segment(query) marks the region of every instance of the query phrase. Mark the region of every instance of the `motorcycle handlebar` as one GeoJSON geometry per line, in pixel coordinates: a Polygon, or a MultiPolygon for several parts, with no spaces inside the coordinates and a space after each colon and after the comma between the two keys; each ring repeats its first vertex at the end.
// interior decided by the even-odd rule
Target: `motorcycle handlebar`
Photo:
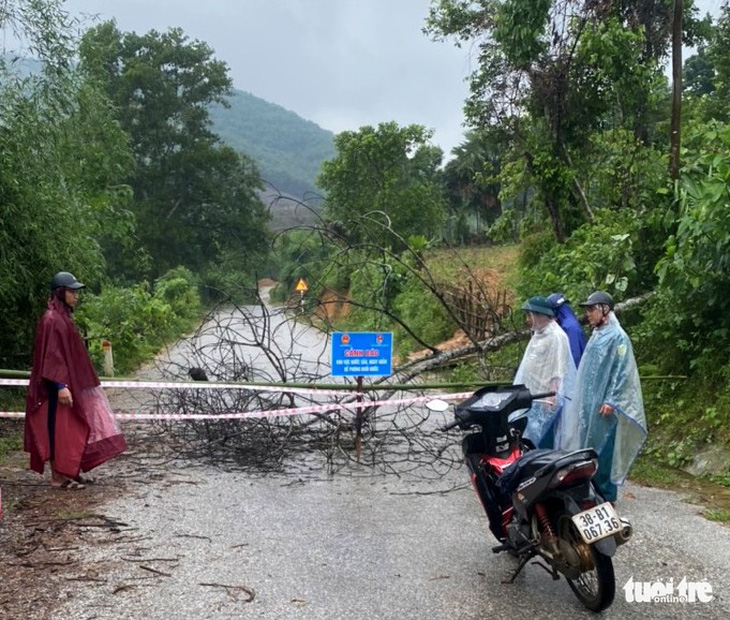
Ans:
{"type": "Polygon", "coordinates": [[[441,427],[440,428],[441,431],[447,431],[455,427],[459,424],[459,420],[455,420],[441,427]]]}
{"type": "Polygon", "coordinates": [[[552,391],[548,392],[535,394],[531,394],[532,401],[533,400],[535,400],[543,398],[551,397],[556,395],[556,391],[552,391]]]}
{"type": "MultiPolygon", "coordinates": [[[[551,397],[556,395],[556,391],[551,391],[547,392],[534,394],[530,394],[530,399],[534,401],[539,399],[551,397]]],[[[441,427],[440,426],[440,430],[445,432],[461,424],[461,420],[457,418],[451,422],[441,427]]]]}

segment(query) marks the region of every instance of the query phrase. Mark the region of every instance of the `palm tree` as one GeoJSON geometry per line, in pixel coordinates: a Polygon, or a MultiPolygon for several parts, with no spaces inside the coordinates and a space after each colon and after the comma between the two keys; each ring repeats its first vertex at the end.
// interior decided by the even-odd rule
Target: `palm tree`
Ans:
{"type": "Polygon", "coordinates": [[[485,223],[489,226],[501,213],[501,205],[499,199],[499,184],[496,177],[500,170],[500,156],[499,145],[493,133],[488,130],[471,130],[466,133],[464,142],[450,151],[453,157],[445,166],[444,175],[447,198],[452,212],[457,222],[455,234],[463,244],[472,232],[478,236],[483,232],[485,223]],[[474,222],[473,228],[469,223],[470,217],[474,222]]]}

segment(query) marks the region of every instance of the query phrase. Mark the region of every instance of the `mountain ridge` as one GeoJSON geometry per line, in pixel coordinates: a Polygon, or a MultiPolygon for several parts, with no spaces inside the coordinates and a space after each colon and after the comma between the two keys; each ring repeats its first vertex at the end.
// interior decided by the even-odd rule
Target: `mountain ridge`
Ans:
{"type": "MultiPolygon", "coordinates": [[[[268,204],[272,215],[272,227],[278,229],[293,225],[313,222],[316,218],[301,202],[318,212],[321,194],[315,182],[323,162],[335,156],[334,134],[278,104],[266,100],[244,90],[233,88],[226,99],[228,106],[213,104],[208,106],[211,128],[224,144],[253,159],[266,186],[261,195],[264,202],[268,204]]],[[[0,53],[0,62],[16,75],[23,77],[41,73],[42,65],[39,60],[0,53]]]]}
{"type": "Polygon", "coordinates": [[[272,189],[269,193],[275,194],[279,192],[300,198],[319,193],[315,181],[322,163],[335,155],[334,134],[278,104],[270,102],[241,89],[233,89],[227,100],[229,108],[217,103],[208,107],[213,129],[225,144],[253,158],[256,162],[263,179],[272,189]]]}

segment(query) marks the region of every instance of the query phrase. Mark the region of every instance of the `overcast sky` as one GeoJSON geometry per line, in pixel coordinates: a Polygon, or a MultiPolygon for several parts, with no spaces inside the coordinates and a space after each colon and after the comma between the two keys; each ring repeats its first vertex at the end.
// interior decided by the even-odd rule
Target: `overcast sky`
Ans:
{"type": "MultiPolygon", "coordinates": [[[[393,120],[402,125],[416,123],[435,130],[434,142],[442,147],[447,154],[462,141],[463,102],[468,93],[466,79],[473,68],[468,49],[458,49],[451,43],[431,42],[421,31],[431,0],[66,0],[67,9],[74,14],[98,15],[102,19],[115,18],[121,30],[143,33],[151,29],[162,31],[174,26],[181,27],[190,38],[203,40],[215,50],[217,57],[227,63],[235,87],[282,106],[331,131],[356,130],[362,126],[393,120]]],[[[724,0],[696,0],[701,10],[717,14],[724,0]]]]}
{"type": "Polygon", "coordinates": [[[435,130],[434,142],[448,152],[462,141],[462,106],[469,90],[465,79],[471,71],[468,50],[460,50],[451,43],[433,42],[421,33],[431,0],[67,0],[66,7],[72,13],[98,14],[102,19],[115,18],[121,30],[143,33],[151,29],[163,31],[173,26],[180,26],[190,38],[203,40],[214,49],[217,57],[227,63],[235,87],[282,106],[331,131],[356,130],[361,126],[394,120],[401,124],[418,123],[435,130]]]}

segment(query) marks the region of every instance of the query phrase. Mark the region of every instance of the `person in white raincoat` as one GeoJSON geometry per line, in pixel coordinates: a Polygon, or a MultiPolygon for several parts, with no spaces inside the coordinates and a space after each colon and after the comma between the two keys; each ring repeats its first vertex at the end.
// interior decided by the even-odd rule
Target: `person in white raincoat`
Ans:
{"type": "Polygon", "coordinates": [[[545,297],[537,296],[531,298],[522,306],[526,319],[532,330],[532,334],[514,379],[514,384],[524,384],[533,394],[553,391],[557,394],[553,397],[534,401],[527,415],[528,423],[523,436],[539,448],[552,448],[554,441],[554,429],[563,409],[566,394],[570,393],[576,372],[568,337],[554,319],[554,310],[545,297]]]}
{"type": "Polygon", "coordinates": [[[567,404],[556,438],[557,447],[568,450],[593,447],[599,455],[599,469],[594,479],[597,488],[606,501],[616,502],[618,485],[622,485],[647,436],[647,427],[639,375],[630,340],[613,312],[613,300],[607,292],[598,291],[593,293],[581,304],[586,310],[588,321],[593,330],[579,365],[573,397],[567,404]]]}

